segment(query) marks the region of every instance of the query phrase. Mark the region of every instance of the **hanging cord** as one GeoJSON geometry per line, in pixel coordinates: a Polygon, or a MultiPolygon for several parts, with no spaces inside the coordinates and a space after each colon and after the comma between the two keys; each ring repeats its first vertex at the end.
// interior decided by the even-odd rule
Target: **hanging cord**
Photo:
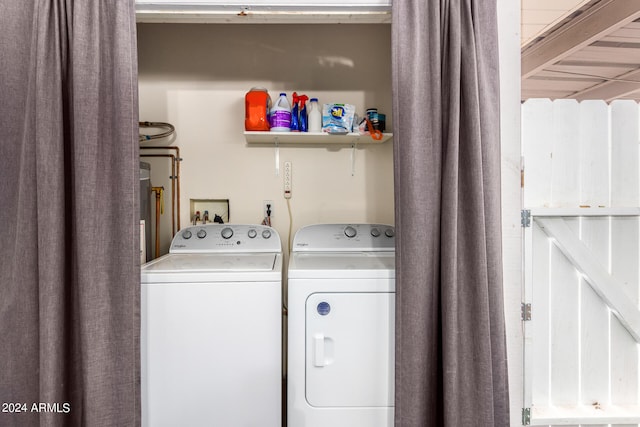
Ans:
{"type": "MultiPolygon", "coordinates": [[[[288,255],[287,264],[291,262],[292,248],[292,226],[293,222],[291,206],[289,198],[286,198],[286,202],[288,210],[289,222],[288,234],[287,238],[288,248],[288,255]]],[[[283,315],[288,315],[288,292],[287,294],[283,285],[282,296],[282,301],[283,315]]],[[[286,267],[288,268],[288,264],[286,267]]]]}
{"type": "Polygon", "coordinates": [[[291,209],[290,200],[288,197],[286,200],[288,210],[289,218],[288,240],[288,245],[289,255],[291,255],[292,247],[292,213],[291,209]]]}
{"type": "Polygon", "coordinates": [[[139,134],[139,142],[152,140],[165,138],[171,136],[175,132],[175,128],[172,124],[163,122],[149,122],[147,121],[143,122],[139,122],[139,128],[155,128],[168,129],[162,133],[150,135],[144,134],[139,134]]]}

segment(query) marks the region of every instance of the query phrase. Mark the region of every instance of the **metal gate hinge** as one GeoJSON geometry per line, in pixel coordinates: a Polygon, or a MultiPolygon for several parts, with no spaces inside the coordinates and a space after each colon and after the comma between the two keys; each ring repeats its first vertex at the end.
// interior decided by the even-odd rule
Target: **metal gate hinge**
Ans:
{"type": "Polygon", "coordinates": [[[521,306],[521,320],[524,321],[530,321],[532,317],[532,308],[531,303],[522,303],[521,306]]]}
{"type": "Polygon", "coordinates": [[[522,210],[521,213],[521,225],[524,229],[531,226],[531,211],[529,210],[522,210]]]}
{"type": "Polygon", "coordinates": [[[531,419],[531,415],[530,408],[522,408],[522,425],[530,425],[531,419]]]}

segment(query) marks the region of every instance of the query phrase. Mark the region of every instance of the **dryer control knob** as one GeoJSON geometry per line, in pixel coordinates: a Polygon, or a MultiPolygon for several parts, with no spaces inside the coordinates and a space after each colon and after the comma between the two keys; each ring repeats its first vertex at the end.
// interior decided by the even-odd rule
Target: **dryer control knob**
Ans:
{"type": "Polygon", "coordinates": [[[182,233],[182,237],[185,239],[190,239],[192,236],[192,232],[190,230],[186,230],[182,233]]]}
{"type": "Polygon", "coordinates": [[[256,237],[257,235],[257,231],[254,229],[250,229],[248,232],[248,237],[252,239],[256,237]]]}
{"type": "Polygon", "coordinates": [[[356,236],[357,234],[357,232],[355,228],[351,226],[347,226],[344,231],[344,233],[348,238],[352,238],[356,236]]]}
{"type": "Polygon", "coordinates": [[[371,235],[374,237],[379,237],[381,234],[380,230],[378,228],[374,227],[371,231],[371,235]]]}
{"type": "Polygon", "coordinates": [[[228,239],[232,237],[233,235],[234,234],[232,229],[228,227],[226,227],[221,230],[221,235],[224,239],[228,239]]]}
{"type": "Polygon", "coordinates": [[[262,231],[262,237],[266,239],[269,239],[271,236],[271,231],[268,229],[266,229],[262,231]]]}
{"type": "Polygon", "coordinates": [[[390,228],[389,228],[385,230],[385,235],[390,238],[393,237],[394,237],[395,233],[394,229],[390,228]]]}
{"type": "Polygon", "coordinates": [[[201,239],[206,237],[207,234],[205,230],[204,229],[200,229],[197,233],[197,237],[201,239]]]}

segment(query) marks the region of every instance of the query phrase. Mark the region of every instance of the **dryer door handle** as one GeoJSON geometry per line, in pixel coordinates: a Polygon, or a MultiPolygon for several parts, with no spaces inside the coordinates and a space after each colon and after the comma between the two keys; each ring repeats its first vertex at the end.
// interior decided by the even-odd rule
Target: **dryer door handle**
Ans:
{"type": "Polygon", "coordinates": [[[323,334],[314,334],[313,340],[314,342],[314,366],[319,367],[323,367],[326,365],[325,358],[325,347],[324,349],[325,338],[323,334]]]}

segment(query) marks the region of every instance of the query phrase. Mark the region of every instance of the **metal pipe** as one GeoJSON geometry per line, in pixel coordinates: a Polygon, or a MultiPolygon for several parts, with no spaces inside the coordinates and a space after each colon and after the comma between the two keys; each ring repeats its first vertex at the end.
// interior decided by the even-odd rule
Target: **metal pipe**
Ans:
{"type": "Polygon", "coordinates": [[[163,187],[152,187],[152,192],[155,193],[156,199],[156,213],[155,236],[155,251],[154,258],[158,258],[160,250],[159,231],[159,227],[161,206],[161,200],[164,189],[163,187]]]}
{"type": "Polygon", "coordinates": [[[145,149],[168,150],[175,150],[175,156],[174,161],[176,164],[176,170],[174,178],[175,178],[177,190],[176,191],[177,217],[177,228],[179,231],[181,227],[180,212],[180,162],[183,160],[180,156],[180,152],[179,147],[175,146],[141,146],[140,149],[145,149]]]}

